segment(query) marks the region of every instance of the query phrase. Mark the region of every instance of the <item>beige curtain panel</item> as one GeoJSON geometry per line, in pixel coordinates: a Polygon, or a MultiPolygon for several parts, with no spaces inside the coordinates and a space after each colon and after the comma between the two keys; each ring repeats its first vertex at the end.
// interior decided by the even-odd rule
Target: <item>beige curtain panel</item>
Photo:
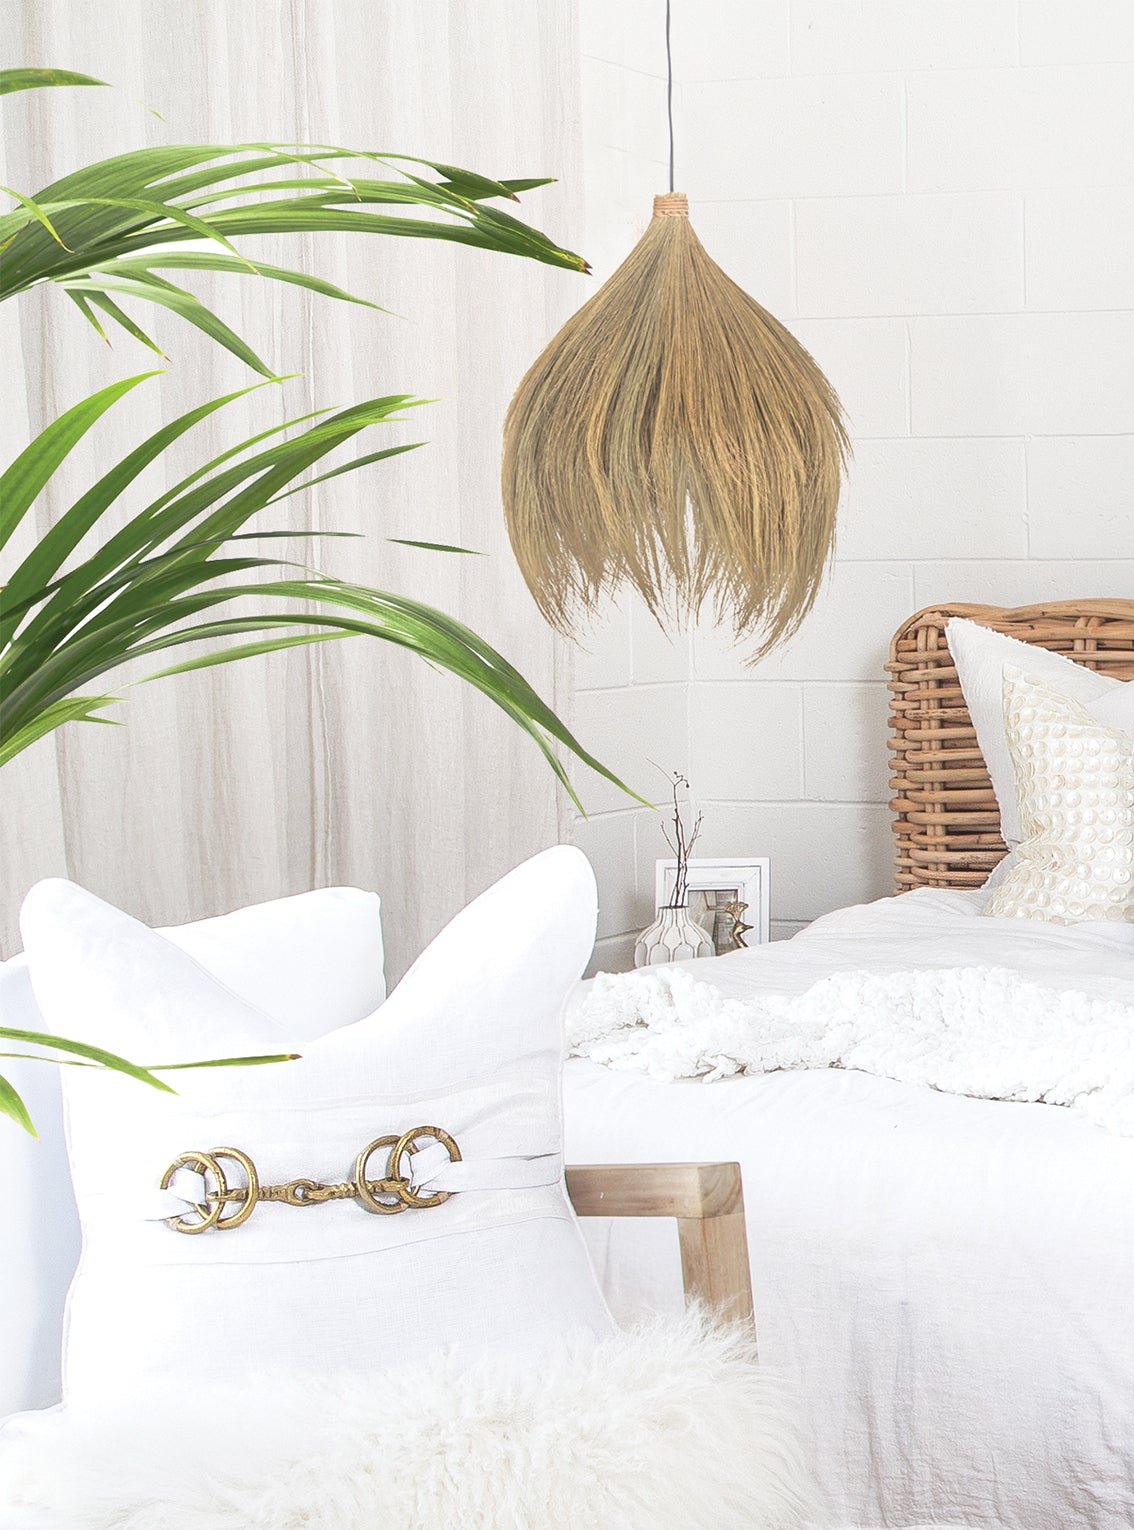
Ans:
{"type": "MultiPolygon", "coordinates": [[[[175,678],[127,692],[123,729],[71,724],[16,759],[0,778],[0,939],[4,956],[18,950],[17,907],[30,883],[65,874],[151,923],[178,922],[315,886],[352,882],[382,893],[390,978],[395,978],[453,912],[515,862],[561,837],[554,779],[535,748],[488,700],[387,645],[359,638],[175,678]]],[[[430,156],[501,176],[559,175],[560,183],[526,198],[525,215],[568,244],[581,238],[575,5],[538,0],[481,0],[475,5],[384,0],[256,0],[236,6],[209,0],[113,0],[91,6],[2,5],[8,62],[67,67],[110,81],[116,89],[25,92],[4,102],[1,181],[29,192],[83,163],[149,143],[275,141],[334,143],[430,156]]],[[[296,541],[294,556],[342,577],[417,596],[460,618],[506,654],[570,724],[570,659],[538,615],[508,549],[499,500],[501,423],[517,379],[588,290],[585,277],[471,249],[387,239],[323,235],[257,243],[248,253],[307,268],[393,311],[391,317],[250,277],[202,278],[197,290],[282,373],[303,374],[210,418],[146,481],[149,488],[290,413],[401,391],[436,400],[371,447],[424,439],[431,444],[285,502],[292,526],[366,533],[360,540],[296,541]],[[389,536],[458,544],[488,555],[466,559],[392,545],[389,536]]],[[[5,461],[54,415],[115,378],[148,370],[154,356],[124,337],[109,351],[59,290],[33,292],[0,308],[0,335],[9,383],[0,428],[5,461]]],[[[167,375],[134,391],[76,451],[54,491],[87,483],[97,468],[188,407],[256,380],[231,356],[172,317],[155,331],[172,358],[167,375]]],[[[66,501],[39,506],[39,535],[66,501]]]]}

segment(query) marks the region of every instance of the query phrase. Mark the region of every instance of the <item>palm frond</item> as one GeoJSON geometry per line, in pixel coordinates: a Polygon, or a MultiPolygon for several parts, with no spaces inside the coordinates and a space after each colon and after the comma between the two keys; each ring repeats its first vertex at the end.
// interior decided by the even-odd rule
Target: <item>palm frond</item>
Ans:
{"type": "Polygon", "coordinates": [[[299,271],[246,259],[235,241],[250,235],[344,231],[458,243],[532,259],[571,270],[587,271],[586,262],[535,228],[487,204],[496,199],[516,201],[521,192],[546,183],[539,179],[501,181],[450,165],[409,156],[324,145],[249,144],[169,146],[134,151],[83,168],[34,193],[12,191],[17,207],[0,219],[0,301],[45,282],[55,282],[79,301],[79,311],[106,337],[98,311],[140,342],[156,348],[144,329],[120,307],[125,298],[166,308],[205,332],[262,375],[272,376],[271,368],[213,312],[190,293],[156,275],[159,270],[241,272],[301,286],[336,300],[367,304],[369,300],[299,271]],[[343,161],[360,162],[365,174],[343,174],[343,161]],[[374,166],[390,178],[374,178],[374,166]]]}
{"type": "Polygon", "coordinates": [[[0,1074],[0,1112],[14,1121],[33,1137],[38,1135],[24,1101],[15,1088],[4,1076],[0,1074]]]}
{"type": "Polygon", "coordinates": [[[51,423],[0,476],[0,551],[4,547],[28,510],[59,465],[102,414],[136,385],[157,374],[147,373],[117,382],[75,405],[51,423]]]}
{"type": "MultiPolygon", "coordinates": [[[[4,1051],[0,1056],[28,1061],[48,1061],[60,1065],[89,1067],[125,1075],[164,1093],[177,1093],[171,1086],[156,1076],[160,1072],[177,1071],[200,1068],[267,1065],[297,1060],[298,1054],[257,1055],[210,1059],[197,1062],[142,1066],[106,1049],[53,1034],[0,1026],[0,1039],[42,1048],[51,1053],[62,1053],[62,1057],[46,1057],[39,1053],[4,1051]]],[[[38,1135],[25,1103],[9,1079],[0,1074],[0,1114],[8,1116],[32,1136],[38,1135]]]]}
{"type": "Polygon", "coordinates": [[[118,702],[120,698],[112,696],[90,696],[76,695],[48,704],[22,724],[17,725],[0,740],[0,766],[6,764],[24,750],[67,722],[84,721],[110,723],[115,721],[96,715],[102,710],[118,702]]]}
{"type": "MultiPolygon", "coordinates": [[[[235,544],[254,536],[288,536],[282,528],[248,529],[254,516],[293,492],[361,469],[407,447],[403,444],[367,453],[309,476],[322,461],[372,427],[397,420],[420,401],[394,394],[276,426],[229,448],[146,504],[89,557],[68,563],[86,533],[168,446],[210,415],[252,390],[244,389],[196,408],[151,435],[75,500],[11,575],[0,611],[0,763],[67,721],[92,721],[117,698],[91,690],[121,665],[192,645],[210,644],[209,650],[162,669],[148,680],[347,636],[371,636],[404,648],[482,691],[530,736],[572,796],[559,746],[614,782],[617,778],[588,753],[516,668],[471,630],[423,602],[335,579],[276,558],[240,554],[235,544]]],[[[19,480],[45,485],[62,456],[61,439],[77,438],[75,423],[63,434],[53,425],[21,456],[19,480]]],[[[434,550],[468,552],[448,544],[409,543],[434,550]]],[[[98,415],[89,411],[78,423],[88,427],[98,415]]]]}
{"type": "Polygon", "coordinates": [[[0,70],[0,96],[34,88],[74,86],[107,86],[106,82],[81,73],[61,69],[26,67],[0,70]]]}

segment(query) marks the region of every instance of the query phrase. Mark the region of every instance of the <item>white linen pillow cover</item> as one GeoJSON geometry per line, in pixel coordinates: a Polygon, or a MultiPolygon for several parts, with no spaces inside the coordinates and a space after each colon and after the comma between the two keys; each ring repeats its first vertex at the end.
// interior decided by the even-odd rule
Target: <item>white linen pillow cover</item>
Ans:
{"type": "Polygon", "coordinates": [[[1098,722],[1085,707],[1044,682],[1008,665],[1004,680],[1005,728],[1016,775],[1023,839],[1015,851],[1012,868],[991,892],[983,911],[990,916],[1041,919],[1063,924],[1112,920],[1134,922],[1134,734],[1098,722]]]}
{"type": "MultiPolygon", "coordinates": [[[[385,998],[380,901],[375,893],[343,887],[321,889],[240,909],[233,913],[159,931],[239,995],[279,1016],[293,1041],[361,1019],[385,998]]],[[[60,1394],[60,1357],[64,1301],[78,1258],[80,1237],[64,1138],[59,1070],[10,1059],[3,1068],[26,1100],[41,1134],[38,1140],[10,1130],[4,1144],[3,1163],[9,1225],[24,1229],[3,1242],[0,1274],[0,1414],[56,1403],[60,1394]]],[[[46,1023],[35,1002],[24,955],[0,964],[0,1009],[8,1026],[43,1031],[46,1023]]]]}
{"type": "Polygon", "coordinates": [[[1121,682],[1096,673],[1058,654],[1020,641],[957,616],[946,623],[946,639],[999,806],[1002,837],[1010,849],[1023,838],[1014,766],[1006,734],[1004,710],[1004,670],[1010,664],[1082,705],[1095,718],[1134,731],[1134,682],[1121,682]]]}
{"type": "Polygon", "coordinates": [[[362,1019],[386,998],[380,900],[377,894],[348,886],[314,890],[245,907],[224,915],[157,930],[225,985],[278,1020],[294,1042],[308,1040],[338,1026],[362,1019]]]}
{"type": "MultiPolygon", "coordinates": [[[[176,1372],[187,1386],[283,1367],[293,1376],[378,1372],[391,1364],[448,1346],[537,1357],[541,1348],[563,1336],[599,1337],[611,1327],[563,1188],[560,1085],[563,1005],[591,954],[597,913],[593,873],[581,852],[561,846],[527,862],[475,901],[440,934],[380,1010],[303,1046],[303,1060],[269,1068],[189,1071],[176,1074],[178,1095],[159,1094],[128,1080],[71,1069],[65,1083],[69,1151],[85,1246],[68,1302],[64,1364],[64,1400],[95,1402],[176,1372]],[[264,1204],[239,1228],[184,1237],[154,1217],[162,1172],[180,1153],[231,1144],[249,1153],[266,1185],[306,1176],[323,1182],[347,1179],[358,1151],[374,1138],[429,1123],[453,1133],[462,1150],[465,1187],[440,1206],[393,1215],[368,1215],[355,1200],[304,1208],[264,1204]],[[477,1189],[501,1162],[518,1189],[477,1189]]],[[[163,937],[69,883],[51,880],[31,890],[21,920],[36,998],[50,1028],[151,1063],[287,1049],[279,1020],[248,1004],[163,937]]]]}

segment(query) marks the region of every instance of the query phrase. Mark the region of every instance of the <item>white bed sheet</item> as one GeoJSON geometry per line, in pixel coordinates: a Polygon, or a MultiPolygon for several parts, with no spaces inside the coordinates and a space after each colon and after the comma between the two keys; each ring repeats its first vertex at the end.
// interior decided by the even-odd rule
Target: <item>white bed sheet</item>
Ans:
{"type": "MultiPolygon", "coordinates": [[[[742,1164],[761,1351],[765,1362],[796,1386],[836,1525],[962,1525],[988,1530],[1129,1530],[1134,1523],[1134,1141],[1111,1136],[1075,1112],[1051,1106],[978,1101],[856,1073],[830,1070],[670,1084],[576,1060],[566,1073],[567,1160],[574,1163],[734,1159],[742,1164]]],[[[796,993],[835,970],[991,964],[1018,968],[1037,981],[1134,1003],[1134,927],[1067,927],[979,917],[982,894],[927,890],[827,916],[794,940],[688,965],[728,994],[796,993]]],[[[588,1239],[616,1312],[680,1301],[675,1232],[670,1224],[592,1223],[588,1239]]]]}

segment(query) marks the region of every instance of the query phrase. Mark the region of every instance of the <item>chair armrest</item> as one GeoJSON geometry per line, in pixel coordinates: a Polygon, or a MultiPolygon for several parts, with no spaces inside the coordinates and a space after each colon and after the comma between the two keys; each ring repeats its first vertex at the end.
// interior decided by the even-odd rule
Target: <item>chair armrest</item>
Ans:
{"type": "Polygon", "coordinates": [[[741,1173],[738,1163],[595,1165],[569,1167],[566,1172],[567,1191],[580,1217],[674,1217],[678,1224],[684,1288],[687,1301],[698,1300],[732,1320],[753,1323],[753,1302],[741,1173]]]}

